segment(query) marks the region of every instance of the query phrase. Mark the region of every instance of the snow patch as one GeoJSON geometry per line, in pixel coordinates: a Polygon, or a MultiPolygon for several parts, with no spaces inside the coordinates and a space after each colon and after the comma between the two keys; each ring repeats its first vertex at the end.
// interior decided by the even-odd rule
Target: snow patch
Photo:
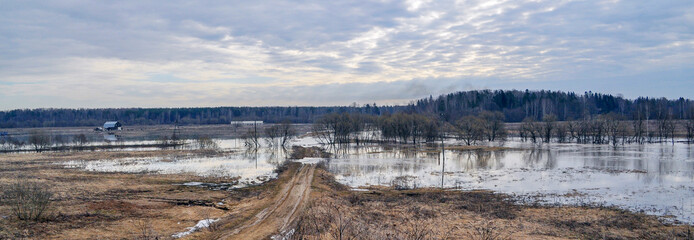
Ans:
{"type": "Polygon", "coordinates": [[[180,238],[188,235],[193,233],[194,232],[204,228],[208,228],[211,224],[220,220],[221,219],[205,219],[198,221],[198,222],[195,226],[187,228],[187,231],[177,233],[172,235],[173,238],[180,238]]]}

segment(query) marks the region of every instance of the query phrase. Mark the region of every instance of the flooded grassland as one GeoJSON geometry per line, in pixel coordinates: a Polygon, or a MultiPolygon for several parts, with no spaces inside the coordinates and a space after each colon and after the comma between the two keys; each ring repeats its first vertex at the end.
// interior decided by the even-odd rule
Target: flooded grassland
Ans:
{"type": "Polygon", "coordinates": [[[348,150],[329,161],[328,168],[336,177],[337,181],[353,188],[366,188],[377,185],[385,185],[408,189],[432,187],[442,187],[448,189],[473,190],[482,189],[511,195],[522,204],[612,206],[661,216],[671,221],[691,223],[694,218],[694,147],[682,143],[668,144],[629,145],[616,147],[601,145],[555,144],[535,145],[519,142],[507,142],[508,149],[494,150],[447,150],[444,157],[440,151],[375,147],[348,150]]]}
{"type": "Polygon", "coordinates": [[[19,221],[12,215],[11,206],[0,204],[0,239],[26,238],[37,239],[110,239],[167,239],[199,225],[200,220],[217,219],[232,213],[239,219],[251,216],[273,193],[273,183],[259,184],[279,177],[277,169],[279,163],[268,160],[266,153],[256,153],[263,156],[256,166],[256,157],[245,157],[249,153],[228,151],[170,150],[150,151],[84,152],[53,152],[4,154],[0,156],[0,186],[6,187],[17,182],[26,180],[46,184],[54,194],[49,209],[39,221],[19,221]],[[237,189],[231,192],[219,190],[237,189]]]}
{"type": "MultiPolygon", "coordinates": [[[[304,160],[305,165],[321,162],[313,182],[311,201],[294,229],[298,235],[327,237],[335,224],[319,231],[315,223],[312,230],[303,224],[317,221],[329,223],[334,216],[341,216],[353,222],[351,231],[367,233],[366,228],[383,230],[371,234],[407,238],[404,233],[423,234],[431,238],[473,238],[485,232],[516,238],[591,238],[604,236],[616,238],[668,238],[685,236],[694,216],[694,148],[684,143],[617,146],[565,144],[535,145],[511,140],[502,146],[486,146],[466,147],[450,139],[443,155],[438,146],[384,145],[349,146],[338,148],[324,146],[333,156],[329,158],[304,160]],[[308,219],[312,212],[327,219],[308,219]],[[330,218],[322,214],[340,210],[344,215],[332,213],[330,218]],[[679,226],[662,223],[686,223],[679,226]]],[[[217,139],[218,149],[197,150],[193,147],[181,149],[122,149],[118,151],[14,153],[0,155],[0,185],[6,186],[22,178],[47,184],[55,193],[51,211],[43,221],[14,222],[8,205],[0,205],[1,237],[57,238],[88,239],[94,238],[119,239],[150,235],[166,239],[176,236],[214,239],[218,234],[245,222],[271,203],[281,184],[290,180],[300,164],[287,165],[291,153],[281,148],[262,147],[251,151],[239,139],[217,139]]],[[[312,137],[294,139],[290,145],[310,147],[321,146],[312,137]]]]}

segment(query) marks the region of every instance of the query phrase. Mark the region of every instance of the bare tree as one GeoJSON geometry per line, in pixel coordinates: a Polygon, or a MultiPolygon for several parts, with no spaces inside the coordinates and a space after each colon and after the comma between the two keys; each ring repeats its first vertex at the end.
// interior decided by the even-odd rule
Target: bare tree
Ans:
{"type": "Polygon", "coordinates": [[[207,150],[214,149],[218,149],[219,147],[218,142],[215,140],[207,136],[200,136],[194,140],[195,145],[199,148],[197,149],[209,149],[207,150]]]}
{"type": "Polygon", "coordinates": [[[520,130],[523,134],[524,135],[524,139],[530,139],[532,143],[536,143],[538,138],[540,137],[541,129],[540,125],[536,122],[530,117],[526,117],[521,124],[520,130]]]}
{"type": "Polygon", "coordinates": [[[86,135],[82,133],[78,134],[80,135],[73,136],[73,143],[80,147],[85,145],[88,143],[88,139],[86,135]]]}
{"type": "Polygon", "coordinates": [[[68,140],[69,141],[67,137],[63,135],[59,134],[53,136],[53,144],[54,144],[58,147],[63,147],[68,144],[68,140]]]}
{"type": "Polygon", "coordinates": [[[563,143],[567,141],[568,139],[570,142],[570,137],[568,134],[568,123],[561,122],[557,122],[556,125],[554,134],[558,142],[563,143]]]}
{"type": "Polygon", "coordinates": [[[277,143],[278,139],[279,138],[281,133],[280,126],[276,125],[274,125],[264,129],[266,143],[271,147],[279,146],[278,141],[277,143]]]}
{"type": "Polygon", "coordinates": [[[632,121],[632,128],[633,132],[632,141],[637,143],[642,144],[645,142],[646,138],[646,129],[645,122],[642,118],[638,118],[632,121]]]}
{"type": "Polygon", "coordinates": [[[555,132],[556,123],[555,123],[557,118],[556,116],[552,114],[548,114],[548,115],[543,116],[542,133],[542,138],[545,143],[549,143],[551,140],[554,130],[555,132]]]}
{"type": "Polygon", "coordinates": [[[496,111],[494,112],[487,111],[483,111],[478,115],[484,120],[483,125],[486,137],[488,141],[492,141],[501,140],[505,139],[507,133],[506,132],[504,120],[505,118],[504,113],[496,111]]]}
{"type": "Polygon", "coordinates": [[[291,123],[287,120],[285,120],[279,125],[280,133],[280,146],[285,147],[289,142],[292,138],[296,137],[296,132],[291,123]]]}
{"type": "Polygon", "coordinates": [[[672,118],[672,114],[665,113],[665,111],[659,109],[658,118],[656,121],[657,125],[656,127],[658,140],[661,142],[666,141],[669,136],[671,126],[675,125],[672,123],[673,119],[672,118]]]}
{"type": "Polygon", "coordinates": [[[467,145],[471,145],[483,139],[484,134],[483,121],[485,121],[480,118],[475,116],[465,116],[456,122],[455,126],[457,131],[456,131],[458,138],[464,141],[467,145]]]}
{"type": "Polygon", "coordinates": [[[607,136],[609,140],[608,140],[613,146],[617,146],[620,142],[620,140],[623,145],[627,134],[627,130],[626,125],[623,121],[623,116],[613,113],[609,113],[603,117],[605,124],[605,128],[607,136]]]}
{"type": "Polygon", "coordinates": [[[569,142],[573,140],[579,141],[578,140],[578,136],[579,124],[575,121],[573,121],[569,120],[568,122],[567,120],[565,125],[567,129],[566,129],[568,133],[568,140],[569,142]]]}
{"type": "Polygon", "coordinates": [[[22,149],[26,144],[27,143],[23,141],[18,139],[11,136],[6,136],[4,138],[6,142],[11,149],[22,149]]]}
{"type": "Polygon", "coordinates": [[[694,142],[694,118],[691,118],[684,121],[684,127],[686,131],[686,138],[688,143],[690,143],[694,142]]]}
{"type": "Polygon", "coordinates": [[[254,128],[249,130],[240,137],[244,140],[244,145],[249,148],[252,148],[257,149],[260,145],[260,137],[256,129],[254,128]]]}
{"type": "Polygon", "coordinates": [[[36,152],[40,152],[47,149],[51,146],[51,136],[46,133],[46,132],[36,130],[38,131],[32,131],[30,134],[28,141],[34,148],[36,152]]]}
{"type": "Polygon", "coordinates": [[[669,121],[666,122],[665,128],[673,144],[675,143],[675,138],[676,124],[675,120],[672,119],[672,116],[671,116],[669,121]]]}
{"type": "Polygon", "coordinates": [[[322,117],[315,122],[313,126],[313,130],[319,142],[332,145],[335,144],[342,144],[351,142],[351,137],[355,137],[355,134],[361,132],[363,124],[360,117],[351,115],[347,113],[343,113],[341,114],[329,114],[322,117]]]}
{"type": "Polygon", "coordinates": [[[691,107],[687,112],[688,118],[683,121],[684,128],[686,132],[686,139],[688,143],[690,143],[694,142],[694,107],[691,107]]]}
{"type": "Polygon", "coordinates": [[[592,136],[591,133],[593,126],[592,127],[592,122],[589,118],[584,118],[578,122],[577,133],[577,142],[580,143],[589,143],[592,136]]]}

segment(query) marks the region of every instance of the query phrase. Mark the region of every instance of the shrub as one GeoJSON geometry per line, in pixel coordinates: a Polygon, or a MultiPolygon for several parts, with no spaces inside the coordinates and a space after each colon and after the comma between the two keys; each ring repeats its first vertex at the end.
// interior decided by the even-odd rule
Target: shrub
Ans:
{"type": "Polygon", "coordinates": [[[218,145],[217,141],[209,137],[205,136],[202,136],[195,139],[195,145],[200,149],[219,149],[219,145],[218,145]]]}
{"type": "Polygon", "coordinates": [[[417,189],[416,185],[412,176],[398,176],[391,181],[391,186],[396,190],[406,190],[417,189]]]}
{"type": "Polygon", "coordinates": [[[46,184],[34,182],[25,181],[19,181],[7,187],[7,188],[3,193],[3,200],[4,204],[9,206],[13,214],[20,220],[41,220],[42,216],[50,209],[51,198],[53,193],[46,184]]]}
{"type": "Polygon", "coordinates": [[[50,135],[43,131],[32,131],[30,134],[28,141],[34,148],[36,152],[40,152],[49,148],[52,144],[50,135]]]}

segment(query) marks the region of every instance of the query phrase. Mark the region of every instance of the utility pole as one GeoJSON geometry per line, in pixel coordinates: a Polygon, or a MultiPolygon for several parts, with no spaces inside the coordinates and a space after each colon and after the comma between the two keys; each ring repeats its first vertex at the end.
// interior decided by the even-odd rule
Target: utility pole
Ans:
{"type": "Polygon", "coordinates": [[[257,121],[254,121],[254,139],[255,147],[257,150],[258,146],[258,142],[257,125],[257,121]]]}
{"type": "Polygon", "coordinates": [[[651,140],[650,138],[649,121],[649,115],[650,115],[648,102],[646,102],[646,133],[649,144],[651,140]]]}
{"type": "Polygon", "coordinates": [[[441,181],[441,187],[443,190],[444,186],[444,182],[445,158],[445,149],[444,140],[444,136],[443,133],[441,137],[442,151],[442,162],[441,181]]]}
{"type": "Polygon", "coordinates": [[[442,153],[441,151],[442,157],[442,161],[441,180],[441,187],[443,190],[444,186],[445,160],[445,146],[444,142],[445,132],[445,121],[443,121],[443,114],[442,112],[440,116],[441,118],[441,130],[440,128],[441,139],[442,153]]]}

